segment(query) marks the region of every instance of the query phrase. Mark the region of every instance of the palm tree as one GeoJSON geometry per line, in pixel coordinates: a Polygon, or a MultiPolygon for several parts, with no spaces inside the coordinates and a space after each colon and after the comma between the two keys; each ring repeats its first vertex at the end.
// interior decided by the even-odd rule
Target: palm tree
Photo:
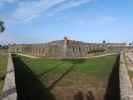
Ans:
{"type": "Polygon", "coordinates": [[[3,21],[0,21],[0,32],[3,32],[5,30],[4,23],[3,21]]]}

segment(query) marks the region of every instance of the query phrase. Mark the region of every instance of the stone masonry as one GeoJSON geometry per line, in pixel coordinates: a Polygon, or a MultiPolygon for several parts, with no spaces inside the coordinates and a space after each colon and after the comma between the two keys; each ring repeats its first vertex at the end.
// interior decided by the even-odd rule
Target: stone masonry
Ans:
{"type": "Polygon", "coordinates": [[[15,44],[10,46],[9,51],[9,52],[14,53],[19,53],[26,54],[34,56],[45,57],[62,57],[60,58],[64,57],[71,58],[83,57],[87,57],[89,54],[99,52],[107,52],[113,50],[114,52],[114,50],[119,52],[120,51],[124,48],[125,48],[125,44],[123,43],[109,43],[105,44],[95,43],[87,43],[79,41],[71,40],[70,40],[66,37],[65,36],[64,40],[59,40],[46,43],[38,44],[15,44]]]}
{"type": "Polygon", "coordinates": [[[12,59],[11,54],[9,54],[8,58],[7,73],[6,74],[4,86],[2,96],[2,100],[17,100],[17,94],[16,89],[15,78],[14,65],[12,59]]]}
{"type": "Polygon", "coordinates": [[[120,57],[120,69],[119,73],[120,79],[120,94],[121,100],[133,100],[133,87],[130,80],[128,73],[128,71],[127,67],[125,63],[124,56],[124,52],[121,52],[120,57]]]}

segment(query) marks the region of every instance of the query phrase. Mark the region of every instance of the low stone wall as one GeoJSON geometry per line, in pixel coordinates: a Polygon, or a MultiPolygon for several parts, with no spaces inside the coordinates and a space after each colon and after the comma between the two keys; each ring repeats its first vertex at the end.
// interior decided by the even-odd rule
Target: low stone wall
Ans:
{"type": "Polygon", "coordinates": [[[2,96],[2,100],[17,100],[17,96],[16,87],[15,79],[14,64],[13,63],[11,54],[9,54],[8,57],[7,72],[6,74],[4,86],[2,96]]]}
{"type": "Polygon", "coordinates": [[[128,74],[128,70],[126,65],[125,62],[124,58],[124,54],[125,53],[121,52],[120,57],[120,70],[119,74],[120,78],[120,92],[121,100],[133,100],[133,87],[128,74]]]}

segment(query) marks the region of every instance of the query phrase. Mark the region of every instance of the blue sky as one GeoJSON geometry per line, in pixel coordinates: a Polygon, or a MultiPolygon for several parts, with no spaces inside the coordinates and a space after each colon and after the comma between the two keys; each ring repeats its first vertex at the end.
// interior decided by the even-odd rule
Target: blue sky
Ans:
{"type": "Polygon", "coordinates": [[[53,40],[61,39],[65,36],[69,37],[71,39],[79,40],[87,42],[100,42],[103,40],[105,40],[109,42],[129,42],[133,40],[133,0],[0,0],[0,20],[3,20],[5,23],[6,30],[4,33],[0,34],[0,43],[6,44],[9,43],[34,43],[47,42],[53,40]]]}

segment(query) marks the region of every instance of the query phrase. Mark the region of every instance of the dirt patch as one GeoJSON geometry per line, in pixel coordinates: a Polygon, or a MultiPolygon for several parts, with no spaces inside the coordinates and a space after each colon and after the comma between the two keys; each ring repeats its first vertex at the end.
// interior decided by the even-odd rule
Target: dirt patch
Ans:
{"type": "Polygon", "coordinates": [[[101,100],[105,99],[103,98],[105,93],[105,89],[103,88],[88,87],[83,86],[85,87],[80,88],[82,87],[66,87],[68,88],[64,87],[66,88],[62,87],[57,87],[53,90],[56,96],[56,99],[59,100],[101,100]],[[90,98],[92,99],[87,99],[90,98]]]}

